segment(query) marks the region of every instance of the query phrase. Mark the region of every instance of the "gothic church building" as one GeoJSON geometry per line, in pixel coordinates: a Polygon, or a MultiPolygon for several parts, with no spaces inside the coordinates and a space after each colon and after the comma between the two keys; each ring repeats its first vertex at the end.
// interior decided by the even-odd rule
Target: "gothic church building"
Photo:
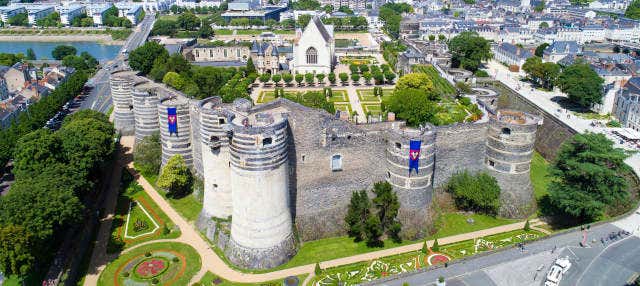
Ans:
{"type": "Polygon", "coordinates": [[[332,71],[335,61],[335,46],[333,26],[323,24],[319,17],[314,16],[303,31],[297,30],[293,51],[294,53],[292,67],[293,74],[298,74],[313,73],[318,74],[320,73],[327,74],[332,71]]]}

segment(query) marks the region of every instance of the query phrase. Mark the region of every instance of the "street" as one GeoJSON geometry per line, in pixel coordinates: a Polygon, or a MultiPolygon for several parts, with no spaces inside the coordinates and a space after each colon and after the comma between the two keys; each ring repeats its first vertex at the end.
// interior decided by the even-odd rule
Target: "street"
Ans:
{"type": "Polygon", "coordinates": [[[84,101],[79,109],[92,109],[103,113],[107,113],[111,106],[110,93],[109,76],[112,70],[119,68],[124,66],[129,52],[142,45],[145,43],[155,20],[155,14],[148,14],[144,19],[133,31],[123,46],[116,58],[105,63],[89,81],[93,88],[84,101]],[[124,53],[125,49],[127,53],[124,53]]]}

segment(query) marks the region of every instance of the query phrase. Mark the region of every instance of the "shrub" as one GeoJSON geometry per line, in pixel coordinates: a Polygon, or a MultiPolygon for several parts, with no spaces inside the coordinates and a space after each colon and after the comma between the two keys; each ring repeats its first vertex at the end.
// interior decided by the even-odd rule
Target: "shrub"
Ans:
{"type": "Polygon", "coordinates": [[[421,250],[421,252],[425,254],[428,253],[428,249],[427,242],[425,241],[421,250]]]}
{"type": "Polygon", "coordinates": [[[443,283],[445,280],[446,279],[442,276],[439,276],[438,281],[438,282],[443,283]]]}
{"type": "Polygon", "coordinates": [[[165,235],[170,233],[171,231],[171,230],[166,222],[163,226],[163,234],[165,234],[165,235]]]}
{"type": "Polygon", "coordinates": [[[499,195],[500,197],[500,189],[495,178],[486,173],[480,173],[473,176],[466,171],[458,173],[454,174],[449,181],[446,188],[448,192],[452,193],[456,206],[461,209],[481,212],[488,214],[497,214],[500,206],[499,195]]]}
{"type": "Polygon", "coordinates": [[[316,263],[314,271],[315,275],[318,276],[322,274],[322,270],[319,264],[320,263],[316,263]]]}
{"type": "Polygon", "coordinates": [[[122,275],[124,277],[129,277],[130,273],[125,271],[122,275]]]}
{"type": "Polygon", "coordinates": [[[523,230],[526,231],[530,231],[531,229],[529,220],[525,220],[527,221],[525,222],[523,230]]]}
{"type": "Polygon", "coordinates": [[[407,282],[403,282],[402,286],[408,286],[411,285],[407,282]]]}
{"type": "Polygon", "coordinates": [[[145,255],[145,257],[150,257],[152,255],[151,252],[146,252],[145,255]]]}
{"type": "Polygon", "coordinates": [[[434,242],[431,248],[432,250],[433,251],[437,251],[435,252],[439,251],[439,244],[437,238],[435,238],[434,242]]]}
{"type": "Polygon", "coordinates": [[[474,74],[477,77],[489,77],[489,75],[486,71],[482,70],[476,70],[474,74]]]}
{"type": "Polygon", "coordinates": [[[181,260],[177,257],[173,257],[172,259],[173,260],[171,261],[176,263],[180,261],[181,260]]]}
{"type": "Polygon", "coordinates": [[[159,282],[160,281],[156,278],[154,278],[151,280],[152,284],[157,285],[159,282]]]}

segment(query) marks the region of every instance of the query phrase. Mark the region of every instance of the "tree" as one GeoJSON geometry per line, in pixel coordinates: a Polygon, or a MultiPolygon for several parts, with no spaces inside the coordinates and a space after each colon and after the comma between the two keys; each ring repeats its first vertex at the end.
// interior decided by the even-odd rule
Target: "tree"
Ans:
{"type": "Polygon", "coordinates": [[[589,107],[594,104],[598,103],[602,103],[603,91],[603,85],[604,81],[587,63],[579,62],[565,68],[559,76],[557,82],[558,85],[570,100],[584,107],[589,107]]]}
{"type": "Polygon", "coordinates": [[[77,51],[75,47],[67,45],[58,45],[53,49],[51,53],[53,58],[57,60],[61,60],[65,57],[69,55],[76,55],[77,51]]]}
{"type": "MultiPolygon", "coordinates": [[[[544,51],[549,45],[548,43],[544,43],[535,48],[535,56],[540,57],[540,58],[543,57],[543,53],[544,51]]],[[[545,21],[544,23],[546,23],[545,21]]]]}
{"type": "Polygon", "coordinates": [[[371,214],[370,210],[371,204],[365,189],[360,191],[354,191],[352,194],[350,203],[348,207],[348,211],[345,220],[346,224],[348,227],[348,233],[350,237],[353,237],[356,242],[364,240],[366,237],[365,227],[368,219],[371,214]]]}
{"type": "Polygon", "coordinates": [[[82,170],[97,171],[103,161],[110,156],[115,149],[113,138],[115,131],[112,124],[109,122],[107,117],[92,110],[82,112],[89,113],[98,113],[92,117],[87,117],[83,118],[77,117],[73,120],[64,123],[57,134],[61,141],[66,159],[74,168],[82,170]],[[100,115],[101,119],[95,119],[100,115]]]}
{"type": "Polygon", "coordinates": [[[187,12],[179,15],[177,19],[177,25],[182,29],[189,31],[193,31],[197,29],[200,25],[201,22],[197,16],[190,12],[187,12]]]}
{"type": "Polygon", "coordinates": [[[158,175],[160,170],[162,153],[160,137],[158,132],[155,133],[142,139],[139,143],[135,145],[133,153],[134,159],[136,165],[140,170],[143,174],[158,175]]]}
{"type": "Polygon", "coordinates": [[[434,242],[431,248],[432,251],[436,252],[440,250],[439,245],[437,238],[436,239],[435,237],[434,242]]]}
{"type": "Polygon", "coordinates": [[[539,3],[534,6],[534,11],[539,13],[543,11],[545,9],[546,5],[545,1],[543,0],[539,2],[537,2],[539,3]]]}
{"type": "Polygon", "coordinates": [[[317,73],[319,74],[316,74],[316,77],[318,81],[320,84],[324,84],[324,82],[325,74],[321,73],[317,73]]]}
{"type": "Polygon", "coordinates": [[[314,84],[314,80],[315,78],[314,74],[311,73],[307,73],[304,75],[305,81],[307,84],[308,85],[312,85],[314,84]]]}
{"type": "Polygon", "coordinates": [[[363,77],[365,80],[366,84],[370,84],[371,83],[372,75],[370,72],[365,72],[363,73],[363,77]]]}
{"type": "Polygon", "coordinates": [[[421,124],[428,122],[434,122],[434,117],[438,110],[437,104],[429,99],[430,95],[422,89],[409,88],[394,91],[394,93],[389,103],[388,109],[395,113],[398,118],[405,120],[408,126],[418,126],[421,124]]]}
{"type": "Polygon", "coordinates": [[[329,80],[331,84],[335,84],[336,80],[336,76],[335,73],[331,72],[328,75],[328,80],[329,80]]]}
{"type": "Polygon", "coordinates": [[[333,11],[333,6],[329,4],[328,4],[323,7],[323,11],[328,14],[332,13],[333,11]]]}
{"type": "Polygon", "coordinates": [[[356,73],[352,74],[351,75],[351,79],[354,84],[355,84],[359,83],[360,77],[360,75],[356,73]]]}
{"type": "Polygon", "coordinates": [[[640,19],[640,0],[635,0],[630,3],[625,12],[625,17],[637,20],[640,19]]]}
{"type": "Polygon", "coordinates": [[[314,273],[317,277],[318,276],[322,274],[322,270],[319,264],[320,263],[316,263],[314,271],[314,273]]]}
{"type": "Polygon", "coordinates": [[[433,82],[431,78],[428,74],[419,72],[420,73],[410,73],[406,74],[399,78],[396,84],[395,89],[396,91],[400,90],[411,89],[417,89],[425,91],[427,93],[432,93],[434,90],[434,86],[433,82]]]}
{"type": "Polygon", "coordinates": [[[389,71],[388,71],[384,73],[385,80],[389,83],[392,83],[396,76],[393,72],[389,71]]]}
{"type": "Polygon", "coordinates": [[[426,240],[423,244],[422,249],[421,247],[421,251],[423,254],[427,254],[429,249],[428,250],[428,246],[426,240]]]}
{"type": "Polygon", "coordinates": [[[460,67],[473,72],[479,68],[482,61],[490,59],[492,57],[490,43],[485,39],[479,36],[477,32],[465,31],[456,36],[450,40],[448,46],[452,56],[452,67],[460,67]]]}
{"type": "Polygon", "coordinates": [[[475,211],[493,215],[497,214],[500,206],[500,188],[497,183],[496,179],[486,173],[481,173],[472,175],[466,171],[456,173],[452,176],[446,186],[446,190],[451,193],[454,199],[456,206],[461,209],[475,211]]]}
{"type": "Polygon", "coordinates": [[[263,84],[268,82],[271,78],[271,74],[267,73],[264,73],[259,76],[260,83],[261,81],[263,84]]]}
{"type": "Polygon", "coordinates": [[[304,79],[304,76],[301,74],[296,74],[295,76],[295,80],[298,85],[301,85],[304,79]]]}
{"type": "Polygon", "coordinates": [[[293,10],[307,10],[311,11],[312,10],[314,11],[320,9],[321,5],[319,1],[313,0],[301,0],[293,2],[292,6],[293,10]]]}
{"type": "Polygon", "coordinates": [[[524,225],[523,230],[527,232],[531,230],[530,223],[528,219],[527,219],[524,225]]]}
{"type": "Polygon", "coordinates": [[[399,233],[401,228],[401,224],[397,219],[398,212],[400,205],[397,195],[388,181],[374,183],[373,191],[376,196],[372,201],[377,210],[377,214],[380,220],[382,227],[391,238],[397,241],[400,241],[399,233]]]}
{"type": "Polygon", "coordinates": [[[193,180],[192,174],[181,155],[176,155],[171,157],[164,167],[163,167],[156,184],[160,188],[167,191],[167,196],[177,198],[183,197],[191,191],[193,180]]]}
{"type": "Polygon", "coordinates": [[[36,176],[43,170],[53,166],[66,162],[60,138],[47,129],[39,129],[20,138],[16,147],[14,154],[14,167],[13,172],[17,179],[26,178],[31,178],[36,176]]]}
{"type": "Polygon", "coordinates": [[[438,41],[443,42],[446,40],[446,36],[445,36],[441,34],[439,34],[438,37],[438,41]]]}
{"type": "Polygon", "coordinates": [[[27,26],[29,25],[28,16],[26,12],[24,13],[20,13],[13,16],[8,19],[8,23],[13,26],[27,26]]]}
{"type": "Polygon", "coordinates": [[[275,74],[272,76],[272,80],[276,85],[281,81],[282,77],[280,74],[275,74]]]}
{"type": "Polygon", "coordinates": [[[252,59],[250,56],[247,61],[246,68],[246,74],[249,74],[256,73],[256,69],[252,59]]]}
{"type": "Polygon", "coordinates": [[[301,14],[303,15],[299,15],[297,21],[297,26],[301,28],[303,28],[307,26],[311,19],[311,15],[305,14],[301,14]]]}
{"type": "Polygon", "coordinates": [[[339,73],[339,75],[340,81],[344,84],[346,84],[348,81],[349,77],[347,73],[339,73]]]}
{"type": "Polygon", "coordinates": [[[589,221],[599,218],[603,215],[608,207],[628,199],[627,183],[623,174],[630,172],[624,162],[628,155],[621,149],[614,147],[613,143],[602,134],[590,133],[584,134],[577,134],[562,144],[559,151],[555,162],[551,169],[552,179],[548,189],[551,204],[567,214],[576,218],[589,221]]]}
{"type": "Polygon", "coordinates": [[[289,73],[284,73],[282,77],[284,82],[285,82],[286,85],[289,85],[293,79],[293,76],[289,73]]]}
{"type": "Polygon", "coordinates": [[[26,54],[26,58],[24,59],[29,60],[36,60],[36,55],[33,49],[32,48],[28,48],[26,54]]]}
{"type": "Polygon", "coordinates": [[[174,36],[177,31],[177,22],[172,20],[168,20],[158,19],[154,24],[154,25],[151,31],[151,35],[159,35],[174,36]]]}
{"type": "Polygon", "coordinates": [[[36,260],[31,252],[33,245],[32,236],[24,227],[17,225],[10,224],[5,226],[0,226],[0,271],[5,275],[24,275],[29,274],[36,260]]]}
{"type": "Polygon", "coordinates": [[[433,40],[434,42],[436,38],[435,35],[431,34],[433,35],[429,35],[428,37],[429,41],[433,42],[433,40]]]}
{"type": "Polygon", "coordinates": [[[151,70],[156,59],[161,58],[168,58],[168,52],[163,46],[158,43],[154,41],[150,41],[130,52],[129,57],[129,66],[135,70],[139,71],[143,74],[148,74],[151,70]]]}
{"type": "Polygon", "coordinates": [[[199,37],[204,39],[212,37],[214,34],[214,32],[210,25],[204,20],[202,20],[199,31],[199,37]]]}
{"type": "Polygon", "coordinates": [[[379,216],[373,215],[368,217],[365,226],[365,232],[368,246],[381,246],[382,242],[380,239],[384,232],[380,221],[379,216]]]}
{"type": "Polygon", "coordinates": [[[338,11],[349,15],[353,15],[354,13],[354,11],[347,6],[340,6],[338,10],[338,11]]]}

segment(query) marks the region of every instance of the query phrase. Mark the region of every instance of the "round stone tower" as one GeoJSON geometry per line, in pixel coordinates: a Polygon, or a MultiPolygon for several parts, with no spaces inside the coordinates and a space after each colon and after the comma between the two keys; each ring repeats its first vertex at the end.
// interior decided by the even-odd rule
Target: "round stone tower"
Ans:
{"type": "Polygon", "coordinates": [[[433,191],[432,182],[435,158],[435,140],[436,134],[432,126],[427,126],[420,129],[400,128],[393,128],[387,132],[386,164],[387,168],[386,179],[393,187],[397,194],[400,202],[400,208],[398,216],[403,225],[403,232],[412,236],[419,237],[423,236],[428,217],[427,212],[430,205],[433,191]],[[419,149],[419,154],[414,152],[419,149]]]}
{"type": "Polygon", "coordinates": [[[135,72],[128,70],[119,70],[111,73],[110,78],[111,97],[113,105],[114,123],[116,129],[120,131],[121,134],[130,135],[134,133],[135,123],[132,99],[133,85],[135,74],[135,72]]]}
{"type": "Polygon", "coordinates": [[[194,142],[194,144],[201,144],[203,172],[204,176],[204,198],[203,203],[202,216],[209,218],[213,217],[226,219],[232,215],[231,180],[231,174],[229,141],[233,133],[229,124],[235,116],[231,111],[222,107],[222,101],[220,97],[210,97],[199,102],[200,118],[200,138],[201,142],[194,142]]]}
{"type": "Polygon", "coordinates": [[[162,166],[164,166],[170,158],[176,155],[181,155],[189,167],[193,167],[193,158],[191,144],[190,104],[188,99],[181,97],[172,95],[172,96],[161,99],[157,107],[158,113],[158,118],[162,148],[162,166]],[[175,110],[176,115],[175,130],[171,131],[169,111],[175,110]]]}
{"type": "Polygon", "coordinates": [[[501,189],[500,200],[501,204],[500,215],[508,217],[524,217],[533,211],[533,190],[530,179],[530,164],[533,153],[537,127],[541,119],[539,116],[512,110],[498,110],[496,115],[491,116],[487,133],[487,144],[485,160],[485,164],[491,175],[495,177],[501,189]]]}
{"type": "Polygon", "coordinates": [[[159,131],[158,116],[158,105],[159,101],[158,90],[151,82],[141,82],[134,85],[132,97],[133,111],[135,118],[135,138],[137,143],[145,137],[152,135],[155,132],[159,131]]]}
{"type": "Polygon", "coordinates": [[[230,148],[231,183],[233,211],[231,227],[231,236],[225,253],[231,262],[244,268],[257,269],[271,268],[282,264],[287,261],[294,255],[296,248],[292,228],[292,219],[290,210],[288,152],[288,120],[281,110],[273,110],[268,113],[258,113],[248,114],[251,104],[246,100],[236,100],[234,103],[237,114],[231,123],[233,132],[230,148]]]}

